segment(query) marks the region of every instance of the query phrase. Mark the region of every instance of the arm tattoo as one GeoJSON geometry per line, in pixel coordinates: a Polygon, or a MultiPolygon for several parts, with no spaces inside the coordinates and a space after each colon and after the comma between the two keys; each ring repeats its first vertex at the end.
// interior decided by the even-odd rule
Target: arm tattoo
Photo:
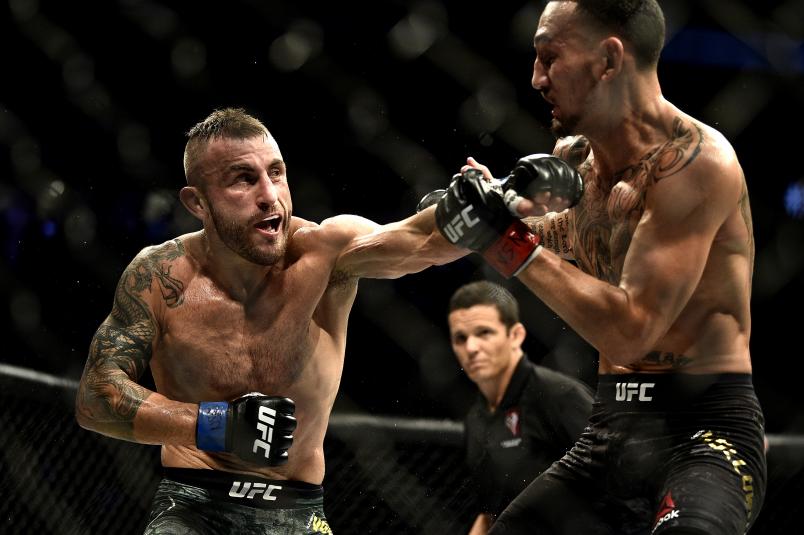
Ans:
{"type": "Polygon", "coordinates": [[[135,258],[122,275],[116,290],[111,314],[98,329],[92,341],[77,401],[77,410],[95,422],[101,432],[133,441],[133,422],[140,406],[151,392],[137,384],[152,358],[152,346],[157,330],[156,320],[143,293],[151,291],[152,281],[156,279],[162,298],[167,306],[173,308],[182,304],[184,283],[170,275],[171,261],[184,255],[184,247],[178,239],[135,258]]]}

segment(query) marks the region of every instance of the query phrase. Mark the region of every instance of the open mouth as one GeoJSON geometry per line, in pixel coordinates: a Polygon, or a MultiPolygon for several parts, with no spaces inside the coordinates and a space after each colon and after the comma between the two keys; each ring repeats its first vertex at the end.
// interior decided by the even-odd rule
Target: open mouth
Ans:
{"type": "Polygon", "coordinates": [[[281,225],[282,219],[280,215],[275,214],[265,218],[257,222],[254,226],[259,230],[265,233],[272,234],[278,232],[281,225]]]}

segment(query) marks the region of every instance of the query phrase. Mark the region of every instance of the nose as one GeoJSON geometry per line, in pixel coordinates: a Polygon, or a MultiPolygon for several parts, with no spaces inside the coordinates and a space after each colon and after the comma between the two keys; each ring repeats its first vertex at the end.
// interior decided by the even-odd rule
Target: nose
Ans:
{"type": "Polygon", "coordinates": [[[276,184],[266,175],[261,176],[257,184],[257,195],[256,202],[261,210],[268,210],[278,201],[278,193],[276,184]]]}
{"type": "Polygon", "coordinates": [[[480,345],[478,337],[470,336],[466,340],[466,350],[468,354],[472,355],[476,354],[479,350],[480,345]]]}
{"type": "Polygon", "coordinates": [[[537,58],[534,62],[533,72],[532,77],[532,87],[539,91],[543,91],[547,86],[548,81],[546,71],[541,63],[537,58]]]}

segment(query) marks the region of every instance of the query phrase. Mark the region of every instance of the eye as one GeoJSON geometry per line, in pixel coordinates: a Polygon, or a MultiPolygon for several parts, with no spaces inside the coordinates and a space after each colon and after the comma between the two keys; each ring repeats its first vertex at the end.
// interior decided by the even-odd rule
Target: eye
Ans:
{"type": "Polygon", "coordinates": [[[455,335],[453,338],[453,344],[456,345],[461,345],[465,343],[466,341],[466,336],[464,335],[455,335]]]}
{"type": "Polygon", "coordinates": [[[547,50],[543,50],[539,51],[537,48],[536,53],[536,61],[542,64],[544,68],[549,68],[555,60],[555,54],[547,50]]]}
{"type": "Polygon", "coordinates": [[[278,179],[283,177],[284,175],[284,170],[281,166],[270,167],[268,173],[270,178],[273,179],[278,179]]]}

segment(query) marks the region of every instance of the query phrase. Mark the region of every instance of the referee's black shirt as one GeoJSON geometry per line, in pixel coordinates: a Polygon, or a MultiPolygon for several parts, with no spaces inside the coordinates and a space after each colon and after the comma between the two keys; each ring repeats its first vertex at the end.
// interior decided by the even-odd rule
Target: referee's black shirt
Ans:
{"type": "Polygon", "coordinates": [[[558,372],[532,363],[524,354],[518,364],[500,404],[494,412],[489,412],[487,400],[480,394],[465,418],[467,462],[473,477],[480,512],[499,515],[513,498],[539,474],[570,449],[583,430],[592,407],[593,391],[581,381],[558,372]]]}

